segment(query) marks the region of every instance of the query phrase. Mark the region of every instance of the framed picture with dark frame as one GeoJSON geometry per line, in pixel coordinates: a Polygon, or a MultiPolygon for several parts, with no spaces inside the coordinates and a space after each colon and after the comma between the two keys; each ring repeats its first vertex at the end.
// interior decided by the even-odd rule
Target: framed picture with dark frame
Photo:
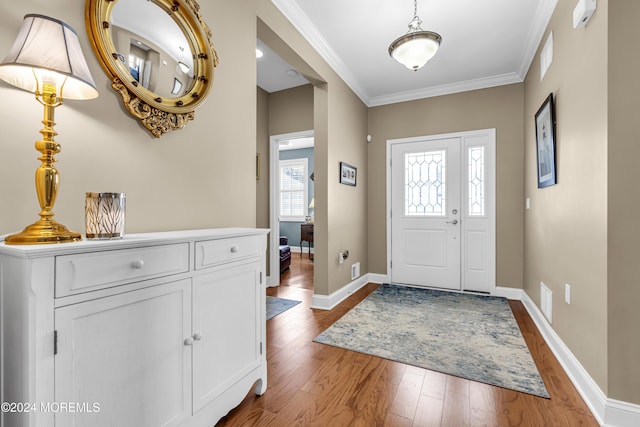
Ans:
{"type": "Polygon", "coordinates": [[[556,158],[556,146],[555,117],[553,95],[551,92],[535,115],[536,135],[537,169],[537,174],[538,188],[548,187],[557,183],[556,158]]]}
{"type": "Polygon", "coordinates": [[[357,180],[357,168],[346,163],[340,161],[340,170],[339,183],[352,186],[356,186],[357,180]]]}

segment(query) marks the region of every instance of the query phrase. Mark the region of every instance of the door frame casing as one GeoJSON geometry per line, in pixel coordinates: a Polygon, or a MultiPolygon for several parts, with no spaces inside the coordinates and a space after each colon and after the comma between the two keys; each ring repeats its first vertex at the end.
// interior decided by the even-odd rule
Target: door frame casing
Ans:
{"type": "MultiPolygon", "coordinates": [[[[489,183],[492,200],[487,207],[490,211],[491,222],[489,227],[491,240],[489,244],[488,257],[488,265],[492,267],[489,272],[490,294],[495,293],[496,283],[496,236],[497,232],[496,221],[496,171],[497,167],[496,160],[496,128],[477,130],[394,139],[387,139],[386,144],[386,236],[387,242],[386,247],[387,253],[386,274],[387,280],[391,281],[392,269],[392,222],[391,218],[392,200],[392,177],[391,170],[392,146],[396,144],[409,143],[454,138],[461,138],[461,155],[464,160],[467,155],[463,153],[465,146],[464,142],[466,138],[482,136],[488,137],[488,143],[491,147],[491,152],[488,161],[492,166],[488,172],[492,175],[489,183]]],[[[464,270],[463,265],[466,261],[464,253],[464,240],[461,247],[461,287],[464,292],[464,270]]],[[[461,179],[461,187],[466,181],[461,179]]],[[[461,194],[467,194],[464,190],[461,194]]]]}
{"type": "Polygon", "coordinates": [[[270,203],[269,210],[270,236],[268,241],[270,253],[269,260],[269,276],[267,279],[267,286],[272,287],[279,286],[280,282],[280,269],[279,246],[280,229],[278,208],[279,204],[279,145],[280,142],[295,139],[314,137],[314,130],[303,131],[270,136],[269,149],[270,155],[269,166],[269,199],[270,203]]]}

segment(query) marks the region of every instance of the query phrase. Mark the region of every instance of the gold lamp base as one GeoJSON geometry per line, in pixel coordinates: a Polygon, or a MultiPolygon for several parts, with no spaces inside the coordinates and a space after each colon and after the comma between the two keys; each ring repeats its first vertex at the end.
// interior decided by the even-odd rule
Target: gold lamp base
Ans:
{"type": "Polygon", "coordinates": [[[65,243],[81,241],[82,239],[80,234],[67,229],[64,225],[58,223],[52,219],[43,218],[28,226],[20,233],[8,236],[4,239],[6,244],[23,245],[42,244],[65,243]]]}
{"type": "Polygon", "coordinates": [[[42,155],[38,158],[42,163],[35,173],[36,192],[41,209],[39,220],[25,228],[22,232],[5,238],[5,243],[11,245],[25,245],[42,244],[65,243],[81,241],[82,237],[79,233],[68,230],[65,226],[53,220],[53,208],[58,190],[59,180],[59,174],[54,166],[55,160],[54,155],[60,152],[61,146],[53,140],[56,133],[53,129],[54,123],[54,109],[62,103],[57,97],[55,85],[45,82],[43,86],[43,93],[36,92],[36,99],[44,105],[44,117],[42,122],[44,126],[40,131],[43,136],[42,140],[36,142],[35,147],[42,155]]]}

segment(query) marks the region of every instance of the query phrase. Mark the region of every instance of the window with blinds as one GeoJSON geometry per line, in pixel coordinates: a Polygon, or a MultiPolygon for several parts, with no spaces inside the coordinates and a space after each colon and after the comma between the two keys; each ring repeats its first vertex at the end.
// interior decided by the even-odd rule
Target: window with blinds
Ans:
{"type": "Polygon", "coordinates": [[[284,160],[279,162],[280,176],[280,205],[279,212],[281,221],[304,221],[305,217],[308,213],[307,199],[308,185],[308,158],[284,160]]]}

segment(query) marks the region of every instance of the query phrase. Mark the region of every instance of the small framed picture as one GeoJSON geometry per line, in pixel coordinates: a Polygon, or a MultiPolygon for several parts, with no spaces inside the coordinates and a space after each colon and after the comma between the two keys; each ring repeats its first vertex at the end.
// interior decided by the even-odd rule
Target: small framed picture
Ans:
{"type": "Polygon", "coordinates": [[[551,92],[535,115],[536,135],[537,167],[537,174],[538,188],[548,187],[557,183],[556,170],[556,160],[555,117],[553,101],[553,95],[551,92]]]}
{"type": "Polygon", "coordinates": [[[356,186],[357,178],[357,168],[346,163],[340,161],[340,172],[339,183],[352,186],[356,186]]]}

